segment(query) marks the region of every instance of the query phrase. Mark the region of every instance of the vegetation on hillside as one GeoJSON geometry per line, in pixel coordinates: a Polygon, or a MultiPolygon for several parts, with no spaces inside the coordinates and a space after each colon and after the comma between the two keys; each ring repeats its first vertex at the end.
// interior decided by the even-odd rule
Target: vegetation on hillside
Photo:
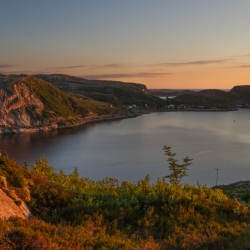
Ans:
{"type": "Polygon", "coordinates": [[[159,98],[147,94],[146,86],[141,84],[117,82],[113,81],[90,81],[80,78],[64,75],[39,75],[35,76],[23,75],[0,75],[0,95],[1,113],[0,126],[6,128],[11,128],[11,130],[5,129],[3,133],[18,133],[20,128],[31,128],[35,127],[43,130],[42,126],[48,126],[43,129],[55,129],[58,125],[59,127],[79,125],[84,121],[89,120],[94,116],[107,115],[111,118],[116,115],[134,114],[139,110],[164,108],[165,102],[159,98]],[[86,120],[85,117],[91,117],[86,120]]]}
{"type": "Polygon", "coordinates": [[[45,105],[44,116],[60,116],[64,117],[80,115],[85,116],[88,112],[93,112],[97,114],[109,114],[111,111],[110,105],[93,100],[90,99],[86,100],[80,100],[65,93],[54,86],[38,78],[32,77],[28,77],[25,80],[25,84],[32,88],[35,92],[41,99],[45,105]]]}
{"type": "Polygon", "coordinates": [[[227,196],[231,198],[235,198],[241,202],[241,203],[250,208],[250,182],[249,180],[247,181],[241,181],[226,185],[222,185],[218,186],[227,196]]]}
{"type": "Polygon", "coordinates": [[[239,85],[241,86],[237,86],[233,87],[230,91],[230,95],[231,94],[237,97],[237,99],[241,101],[244,105],[245,102],[248,102],[249,104],[250,98],[250,85],[239,85]]]}
{"type": "MultiPolygon", "coordinates": [[[[91,112],[97,114],[97,115],[110,114],[113,112],[113,108],[109,104],[101,102],[88,98],[85,100],[81,100],[62,91],[51,84],[39,78],[33,76],[21,75],[11,75],[9,76],[4,76],[0,77],[0,88],[3,92],[8,93],[8,98],[12,100],[12,102],[18,101],[18,95],[24,97],[26,93],[17,93],[14,91],[15,85],[24,84],[29,88],[30,92],[35,94],[42,102],[44,106],[40,119],[53,118],[60,117],[65,118],[69,117],[80,116],[84,117],[91,112]],[[12,95],[17,95],[13,97],[12,95]]],[[[29,103],[29,98],[22,98],[28,103],[22,104],[25,105],[27,110],[31,109],[36,109],[36,103],[29,103]]],[[[15,110],[18,110],[18,105],[12,113],[15,114],[15,110]]],[[[4,95],[3,98],[7,98],[4,95]]]]}
{"type": "Polygon", "coordinates": [[[181,91],[175,98],[168,100],[172,104],[179,105],[183,104],[190,107],[194,108],[198,108],[202,106],[203,108],[208,109],[214,108],[225,109],[235,108],[237,105],[244,107],[250,107],[250,85],[246,85],[244,86],[236,86],[229,91],[224,91],[216,89],[210,89],[194,92],[196,91],[181,91]]]}
{"type": "Polygon", "coordinates": [[[7,221],[0,221],[0,245],[1,249],[81,249],[208,249],[249,249],[250,245],[249,210],[234,199],[229,198],[221,190],[199,185],[195,186],[177,183],[169,184],[164,177],[151,185],[149,175],[135,183],[124,181],[120,183],[118,179],[108,178],[98,181],[94,181],[84,177],[80,177],[76,168],[71,174],[67,175],[62,171],[55,173],[45,157],[39,158],[30,170],[26,164],[20,166],[13,158],[0,154],[0,175],[5,176],[10,187],[16,189],[21,198],[25,196],[24,186],[29,188],[31,199],[27,202],[34,216],[27,220],[12,218],[7,221]]]}
{"type": "Polygon", "coordinates": [[[173,99],[173,103],[177,105],[182,104],[186,105],[190,105],[196,108],[200,107],[198,106],[203,106],[207,109],[216,107],[217,108],[226,108],[235,107],[235,96],[232,94],[221,90],[217,90],[215,89],[213,90],[203,90],[198,92],[194,92],[185,94],[182,94],[173,99]]]}
{"type": "Polygon", "coordinates": [[[40,74],[36,76],[49,82],[58,88],[68,93],[71,93],[77,96],[78,98],[82,96],[84,98],[88,97],[96,100],[109,103],[116,106],[131,105],[135,105],[143,107],[147,106],[156,108],[159,107],[164,107],[165,102],[159,98],[151,95],[147,94],[147,89],[145,85],[141,84],[120,82],[118,81],[92,80],[88,80],[72,76],[64,75],[60,74],[48,75],[44,75],[40,74]]]}

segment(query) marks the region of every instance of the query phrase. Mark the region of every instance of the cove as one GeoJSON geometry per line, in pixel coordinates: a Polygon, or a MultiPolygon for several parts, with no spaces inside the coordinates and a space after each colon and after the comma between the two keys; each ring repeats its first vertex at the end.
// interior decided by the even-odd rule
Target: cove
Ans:
{"type": "Polygon", "coordinates": [[[189,166],[188,177],[184,177],[183,182],[194,184],[198,183],[214,186],[216,182],[216,168],[218,168],[218,184],[227,184],[238,181],[250,179],[250,109],[242,109],[238,111],[226,112],[163,112],[147,114],[138,117],[120,120],[88,124],[73,129],[52,131],[30,134],[0,135],[0,151],[7,152],[10,157],[17,159],[20,164],[26,162],[31,165],[42,155],[49,159],[49,164],[53,166],[55,171],[62,169],[69,175],[77,166],[80,175],[94,180],[98,180],[107,177],[117,178],[121,181],[125,180],[136,182],[149,174],[152,182],[169,174],[167,158],[162,149],[164,145],[171,146],[180,162],[187,156],[193,159],[193,164],[189,166]]]}

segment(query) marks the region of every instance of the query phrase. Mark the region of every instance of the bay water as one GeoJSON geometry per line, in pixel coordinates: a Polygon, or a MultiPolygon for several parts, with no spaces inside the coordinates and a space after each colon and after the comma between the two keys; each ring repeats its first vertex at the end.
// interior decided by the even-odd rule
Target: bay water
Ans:
{"type": "Polygon", "coordinates": [[[187,156],[193,159],[188,171],[188,176],[183,178],[183,183],[196,184],[197,182],[213,187],[216,183],[216,176],[218,167],[218,184],[227,184],[242,180],[250,180],[250,109],[242,109],[238,111],[222,112],[162,112],[147,114],[138,117],[120,120],[97,123],[86,124],[80,127],[73,129],[26,134],[8,135],[0,135],[0,151],[7,152],[10,157],[14,158],[21,164],[27,162],[30,166],[42,155],[49,159],[49,163],[57,173],[61,169],[70,174],[76,166],[80,175],[94,180],[98,180],[109,177],[135,182],[149,174],[151,183],[169,174],[167,157],[162,149],[164,145],[172,146],[172,152],[176,153],[176,157],[182,164],[182,159],[187,156]]]}

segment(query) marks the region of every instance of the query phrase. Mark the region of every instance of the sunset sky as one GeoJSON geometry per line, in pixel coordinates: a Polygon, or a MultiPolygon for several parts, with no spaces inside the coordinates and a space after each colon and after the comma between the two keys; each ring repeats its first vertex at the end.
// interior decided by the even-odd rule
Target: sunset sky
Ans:
{"type": "Polygon", "coordinates": [[[44,0],[40,1],[32,0],[1,0],[0,5],[0,73],[7,74],[33,74],[42,73],[51,74],[56,73],[73,75],[83,77],[87,79],[106,79],[140,83],[144,84],[149,88],[169,88],[202,89],[206,88],[229,89],[236,85],[250,85],[250,0],[244,0],[124,0],[44,0]]]}

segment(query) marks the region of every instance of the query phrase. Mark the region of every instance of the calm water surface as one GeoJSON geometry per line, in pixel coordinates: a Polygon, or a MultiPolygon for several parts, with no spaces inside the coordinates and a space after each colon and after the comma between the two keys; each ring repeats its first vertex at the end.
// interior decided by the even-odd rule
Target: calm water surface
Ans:
{"type": "Polygon", "coordinates": [[[8,154],[20,163],[28,162],[31,166],[42,155],[49,159],[49,164],[53,166],[55,171],[62,169],[67,173],[72,172],[76,166],[81,176],[89,177],[95,180],[111,177],[135,182],[149,174],[152,182],[168,174],[168,167],[167,158],[162,150],[163,145],[171,146],[173,152],[177,153],[177,157],[182,162],[182,158],[188,156],[193,159],[193,163],[189,168],[189,176],[184,178],[184,182],[194,184],[198,181],[209,186],[214,186],[216,181],[216,172],[215,168],[219,168],[219,184],[226,184],[237,181],[250,179],[250,109],[244,109],[233,112],[175,112],[153,113],[134,118],[102,123],[88,124],[76,129],[32,134],[12,135],[0,135],[0,150],[7,150],[8,154]]]}

